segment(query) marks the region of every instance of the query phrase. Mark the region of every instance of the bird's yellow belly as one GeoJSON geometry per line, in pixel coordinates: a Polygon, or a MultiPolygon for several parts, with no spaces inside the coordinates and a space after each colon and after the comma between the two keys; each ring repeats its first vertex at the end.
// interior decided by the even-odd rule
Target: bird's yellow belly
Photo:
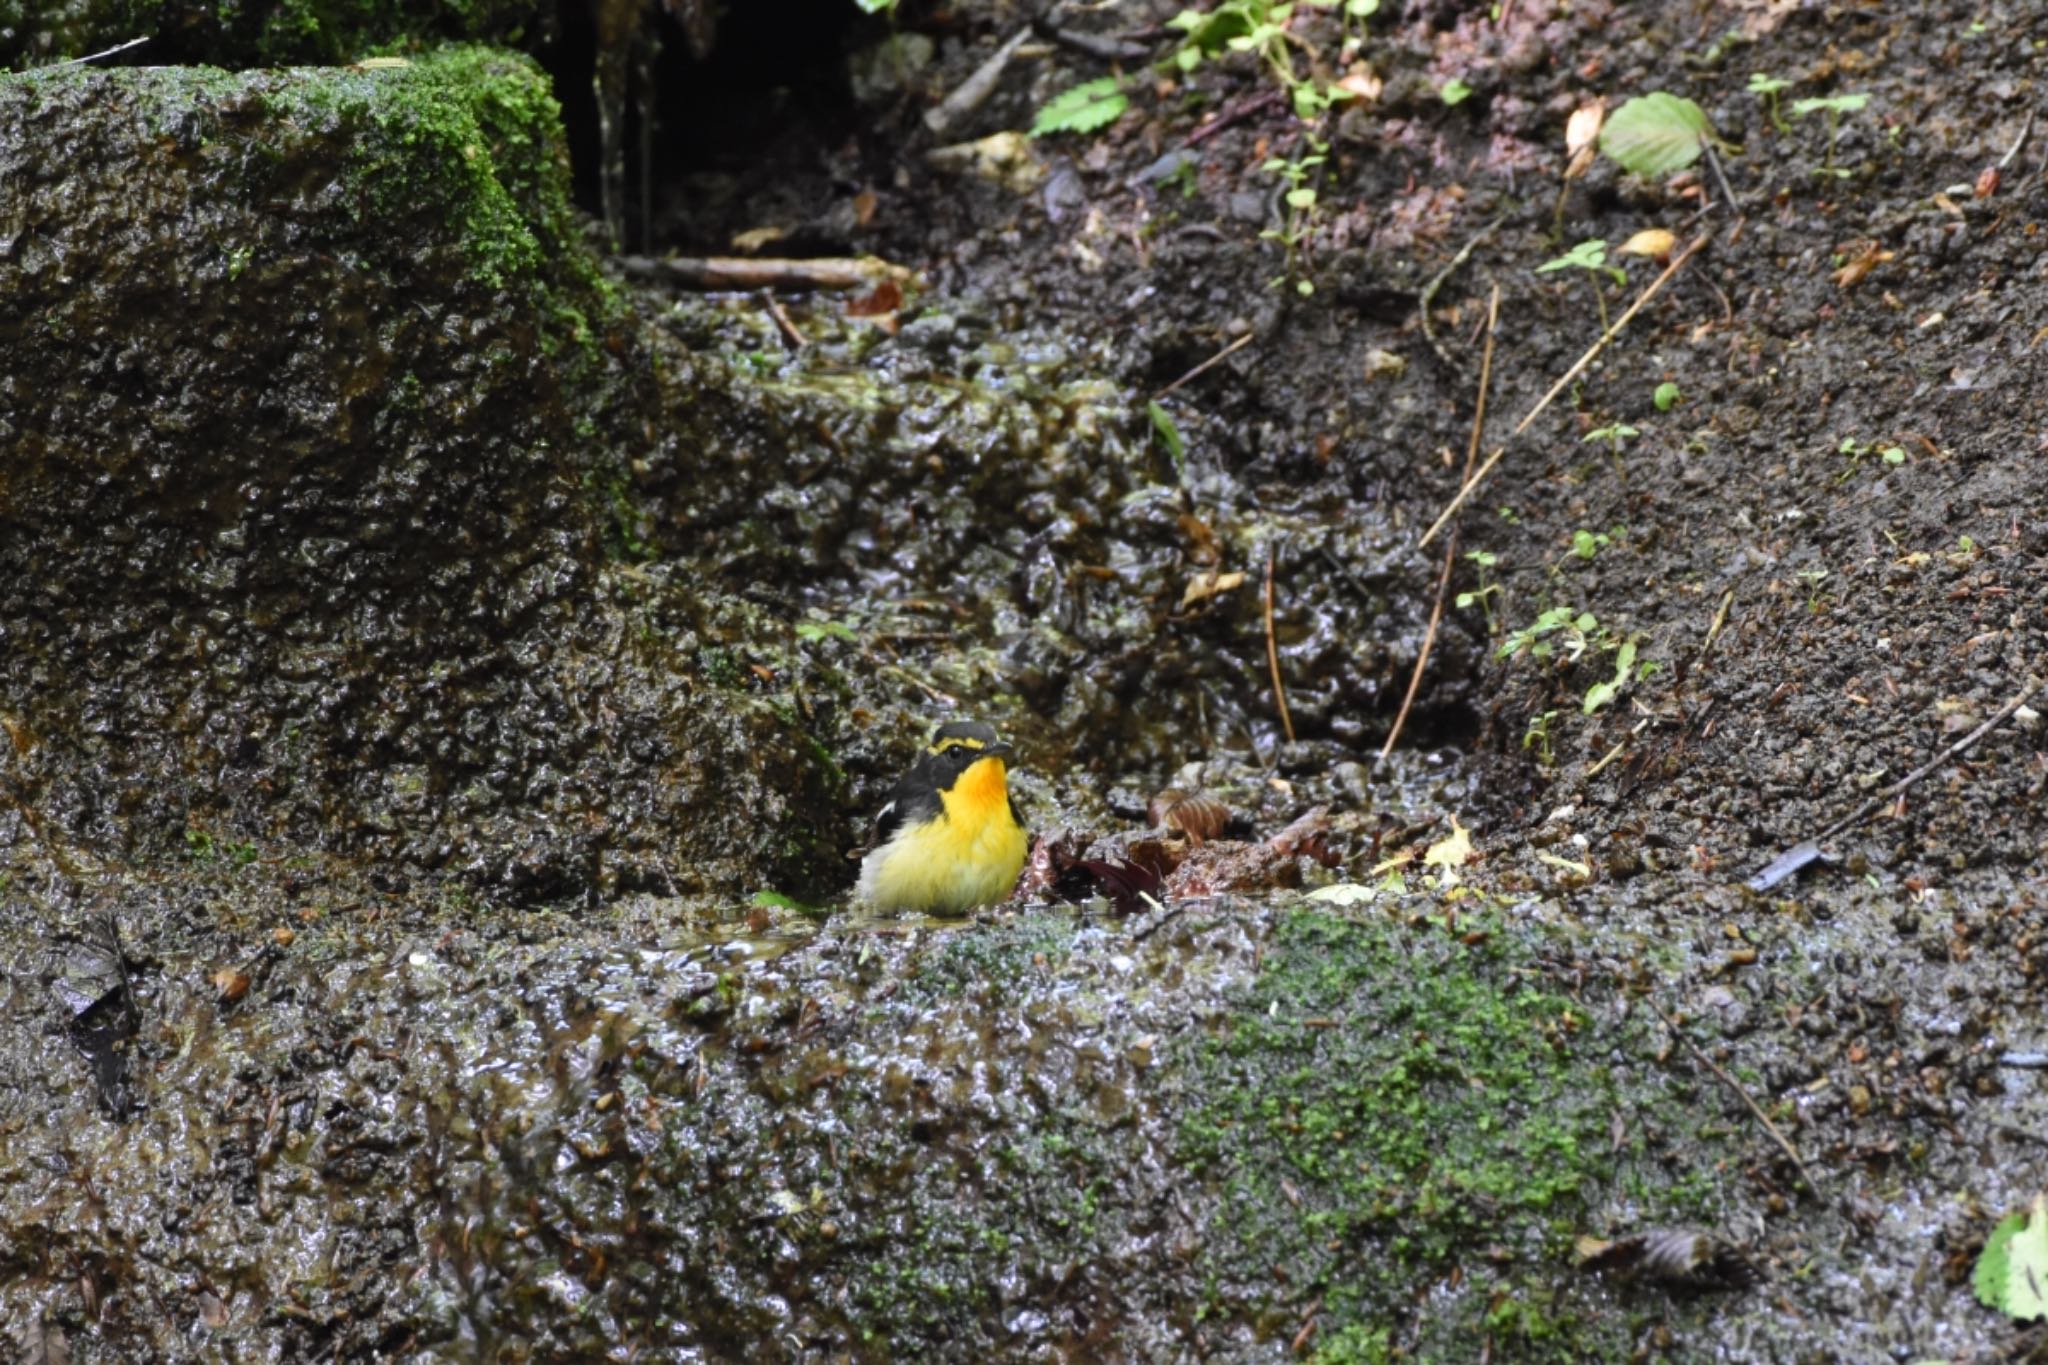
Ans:
{"type": "Polygon", "coordinates": [[[1028,852],[1026,833],[1008,814],[1006,802],[1001,814],[976,822],[942,818],[900,830],[889,842],[869,853],[863,863],[857,897],[882,912],[955,915],[1008,898],[1028,852]]]}

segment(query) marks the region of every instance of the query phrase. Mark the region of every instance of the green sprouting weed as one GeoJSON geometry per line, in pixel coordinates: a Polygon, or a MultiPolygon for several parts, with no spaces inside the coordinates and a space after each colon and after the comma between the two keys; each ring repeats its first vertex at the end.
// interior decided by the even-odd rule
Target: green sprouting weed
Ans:
{"type": "Polygon", "coordinates": [[[1500,591],[1501,585],[1493,579],[1491,571],[1497,564],[1497,556],[1489,551],[1475,550],[1466,552],[1464,558],[1475,565],[1480,586],[1475,590],[1458,593],[1454,601],[1458,609],[1468,609],[1476,604],[1481,608],[1487,622],[1489,636],[1498,632],[1498,625],[1492,600],[1500,591]]]}
{"type": "Polygon", "coordinates": [[[1040,109],[1030,131],[1030,136],[1035,138],[1058,132],[1089,133],[1110,124],[1128,108],[1129,100],[1116,76],[1107,76],[1072,87],[1057,96],[1040,109]]]}
{"type": "Polygon", "coordinates": [[[1750,74],[1747,90],[1758,96],[1763,105],[1767,117],[1775,129],[1781,133],[1790,132],[1790,124],[1782,115],[1778,97],[1780,92],[1790,87],[1791,82],[1760,72],[1750,74]]]}
{"type": "Polygon", "coordinates": [[[832,619],[815,619],[796,623],[793,628],[796,635],[800,640],[813,643],[829,639],[858,643],[858,636],[848,622],[832,619]]]}
{"type": "Polygon", "coordinates": [[[1615,669],[1612,678],[1590,686],[1583,699],[1582,714],[1590,715],[1612,702],[1619,692],[1635,680],[1637,642],[1633,636],[1619,643],[1615,651],[1615,669]]]}
{"type": "Polygon", "coordinates": [[[1600,442],[1609,442],[1615,461],[1620,462],[1626,441],[1640,435],[1639,429],[1624,423],[1611,423],[1605,426],[1589,431],[1582,439],[1583,443],[1600,442]]]}
{"type": "Polygon", "coordinates": [[[1185,442],[1170,413],[1157,400],[1147,404],[1148,415],[1154,431],[1169,456],[1179,481],[1185,484],[1185,442]]]}
{"type": "Polygon", "coordinates": [[[1659,412],[1667,412],[1681,400],[1682,392],[1676,383],[1667,381],[1657,385],[1653,392],[1653,404],[1659,412]]]}
{"type": "Polygon", "coordinates": [[[1310,154],[1294,159],[1275,157],[1264,163],[1263,170],[1280,175],[1288,187],[1284,195],[1287,212],[1284,227],[1264,230],[1262,238],[1280,241],[1286,250],[1286,274],[1276,284],[1293,277],[1298,292],[1305,296],[1313,293],[1313,283],[1298,273],[1300,250],[1312,230],[1319,192],[1308,182],[1327,158],[1328,144],[1311,133],[1304,133],[1310,154]]]}
{"type": "Polygon", "coordinates": [[[1858,92],[1822,98],[1801,99],[1792,105],[1793,117],[1802,117],[1815,111],[1825,111],[1828,116],[1828,143],[1823,166],[1814,170],[1813,174],[1845,179],[1851,174],[1848,170],[1836,167],[1833,160],[1836,148],[1840,115],[1864,109],[1870,98],[1868,93],[1858,92]]]}
{"type": "Polygon", "coordinates": [[[1539,765],[1547,769],[1555,766],[1555,758],[1552,745],[1551,724],[1559,712],[1553,709],[1544,711],[1530,720],[1525,730],[1521,746],[1525,751],[1535,746],[1539,765]]]}
{"type": "Polygon", "coordinates": [[[1607,547],[1620,532],[1618,527],[1614,534],[1590,532],[1584,529],[1574,530],[1569,553],[1582,559],[1589,560],[1595,558],[1599,551],[1607,547]]]}
{"type": "Polygon", "coordinates": [[[1510,633],[1496,651],[1496,657],[1509,658],[1525,652],[1534,659],[1546,659],[1558,655],[1575,662],[1589,648],[1599,649],[1609,637],[1591,612],[1580,612],[1568,607],[1553,607],[1541,613],[1531,625],[1510,633]]]}
{"type": "Polygon", "coordinates": [[[1829,571],[1824,568],[1816,567],[1799,571],[1795,576],[1808,585],[1809,592],[1807,605],[1810,614],[1818,615],[1828,600],[1821,595],[1821,586],[1829,576],[1829,571]]]}
{"type": "MultiPolygon", "coordinates": [[[[1627,277],[1624,271],[1607,263],[1605,239],[1590,239],[1580,242],[1568,251],[1536,267],[1536,273],[1548,273],[1568,269],[1577,269],[1609,275],[1617,284],[1626,284],[1627,277]]],[[[1602,336],[1608,329],[1608,314],[1603,291],[1597,279],[1593,282],[1602,336]]]]}
{"type": "Polygon", "coordinates": [[[1440,86],[1439,95],[1445,106],[1454,107],[1464,102],[1474,93],[1474,88],[1461,78],[1454,77],[1440,86]]]}

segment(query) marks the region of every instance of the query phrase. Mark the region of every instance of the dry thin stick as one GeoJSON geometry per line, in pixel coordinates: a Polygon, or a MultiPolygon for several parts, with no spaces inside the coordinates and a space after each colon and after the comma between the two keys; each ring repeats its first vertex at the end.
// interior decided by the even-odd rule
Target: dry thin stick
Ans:
{"type": "Polygon", "coordinates": [[[1741,1084],[1697,1046],[1684,1031],[1675,1016],[1667,1013],[1652,1000],[1651,1007],[1667,1024],[1673,1034],[1699,1063],[1705,1066],[1740,1098],[1796,1168],[1802,1181],[1813,1194],[1818,1195],[1821,1191],[1793,1146],[1741,1084]]]}
{"type": "Polygon", "coordinates": [[[2015,712],[2044,686],[2044,678],[2030,677],[2026,686],[1993,716],[1943,750],[1932,759],[1873,797],[1854,812],[1826,828],[1815,838],[1815,842],[1827,839],[1862,822],[1884,805],[1953,758],[1968,750],[2015,712]]]}
{"type": "Polygon", "coordinates": [[[784,339],[791,349],[801,351],[808,343],[806,337],[796,326],[776,299],[771,289],[763,287],[759,292],[762,302],[776,324],[784,339]]]}
{"type": "MultiPolygon", "coordinates": [[[[1574,379],[1592,362],[1611,339],[1653,298],[1684,263],[1711,238],[1711,233],[1703,233],[1692,241],[1580,358],[1527,413],[1509,435],[1509,441],[1521,434],[1574,379]]],[[[1488,459],[1471,481],[1467,482],[1418,543],[1418,548],[1426,547],[1477,488],[1505,452],[1505,442],[1488,459]]]]}
{"type": "Polygon", "coordinates": [[[711,290],[727,290],[760,288],[845,290],[871,287],[885,278],[908,284],[916,272],[871,256],[855,258],[764,258],[725,257],[657,259],[641,256],[617,257],[620,268],[631,275],[664,279],[675,284],[711,290]]]}
{"type": "MultiPolygon", "coordinates": [[[[1400,708],[1375,764],[1375,769],[1386,762],[1400,735],[1422,681],[1438,630],[1458,546],[1455,529],[1447,546],[1427,629],[1400,708]]],[[[1490,382],[1490,372],[1494,349],[1500,291],[1496,283],[1490,295],[1485,338],[1474,418],[1463,475],[1466,481],[1471,480],[1483,430],[1490,382]]]]}
{"type": "Polygon", "coordinates": [[[1274,594],[1275,550],[1269,545],[1265,579],[1264,619],[1267,649],[1276,699],[1288,742],[1293,743],[1295,738],[1282,681],[1274,624],[1274,594]]]}
{"type": "Polygon", "coordinates": [[[50,64],[49,69],[89,63],[115,55],[146,43],[151,40],[149,35],[144,35],[103,50],[82,56],[50,64]]]}
{"type": "Polygon", "coordinates": [[[1214,355],[1199,364],[1153,395],[1154,402],[1164,398],[1215,366],[1251,342],[1255,334],[1247,332],[1214,355]]]}

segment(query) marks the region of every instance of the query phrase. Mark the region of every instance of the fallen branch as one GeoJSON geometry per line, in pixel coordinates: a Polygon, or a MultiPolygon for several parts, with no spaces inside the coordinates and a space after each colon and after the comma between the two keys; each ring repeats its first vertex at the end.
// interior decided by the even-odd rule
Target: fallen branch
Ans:
{"type": "Polygon", "coordinates": [[[866,288],[886,279],[909,284],[916,272],[875,257],[794,259],[721,257],[656,259],[642,256],[621,256],[617,262],[627,274],[705,290],[798,289],[848,290],[866,288]]]}
{"type": "Polygon", "coordinates": [[[806,347],[808,341],[776,299],[772,290],[763,287],[759,292],[764,305],[790,349],[800,351],[806,347]]]}
{"type": "MultiPolygon", "coordinates": [[[[1387,761],[1400,735],[1422,681],[1438,630],[1458,547],[1458,538],[1454,529],[1446,549],[1428,625],[1399,711],[1374,765],[1376,769],[1387,761]]],[[[1484,346],[1473,422],[1463,476],[1467,482],[1471,479],[1483,431],[1490,381],[1490,374],[1495,342],[1500,292],[1497,283],[1490,294],[1484,346]]]]}
{"type": "Polygon", "coordinates": [[[1725,1085],[1739,1097],[1791,1162],[1809,1192],[1818,1195],[1820,1190],[1794,1147],[1743,1086],[1695,1044],[1685,1032],[1675,1016],[1664,1011],[1652,1001],[1650,1006],[1668,1026],[1674,1036],[1698,1062],[1705,1066],[1725,1085]]]}
{"type": "Polygon", "coordinates": [[[923,114],[925,125],[936,135],[944,136],[958,120],[979,108],[995,90],[1006,67],[1032,32],[1028,25],[1017,30],[969,75],[967,79],[938,105],[923,114]]]}
{"type": "MultiPolygon", "coordinates": [[[[1691,242],[1642,293],[1528,412],[1508,436],[1509,443],[1524,431],[1572,381],[1576,379],[1604,348],[1661,289],[1687,260],[1709,241],[1712,233],[1703,233],[1691,242]]],[[[1505,453],[1508,445],[1505,441],[1487,460],[1474,477],[1468,481],[1418,542],[1418,548],[1426,547],[1429,543],[1479,486],[1505,453]]]]}

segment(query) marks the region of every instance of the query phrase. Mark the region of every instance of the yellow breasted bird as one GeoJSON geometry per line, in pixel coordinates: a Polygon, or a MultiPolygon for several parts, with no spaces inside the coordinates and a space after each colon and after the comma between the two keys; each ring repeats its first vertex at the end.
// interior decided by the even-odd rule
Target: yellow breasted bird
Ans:
{"type": "Polygon", "coordinates": [[[1006,760],[1014,753],[988,724],[952,721],[936,728],[928,750],[898,782],[877,818],[876,844],[863,860],[856,898],[881,912],[955,915],[1008,898],[1027,853],[1028,835],[1007,788],[1006,760]]]}

